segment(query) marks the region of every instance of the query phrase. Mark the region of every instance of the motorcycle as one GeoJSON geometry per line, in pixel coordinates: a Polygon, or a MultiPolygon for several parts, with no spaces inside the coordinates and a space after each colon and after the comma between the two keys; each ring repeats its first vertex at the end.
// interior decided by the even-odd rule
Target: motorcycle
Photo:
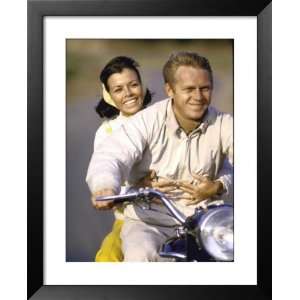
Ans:
{"type": "Polygon", "coordinates": [[[151,209],[151,203],[152,199],[159,199],[168,210],[172,216],[180,223],[176,230],[176,235],[166,240],[161,247],[159,254],[162,257],[169,258],[177,262],[206,261],[233,261],[234,257],[233,228],[233,206],[226,204],[211,204],[204,208],[196,208],[194,214],[188,217],[184,216],[167,196],[157,190],[146,188],[142,188],[138,190],[134,189],[129,189],[126,194],[118,195],[97,197],[95,201],[104,201],[113,200],[115,204],[120,203],[133,201],[142,205],[143,209],[151,209]]]}

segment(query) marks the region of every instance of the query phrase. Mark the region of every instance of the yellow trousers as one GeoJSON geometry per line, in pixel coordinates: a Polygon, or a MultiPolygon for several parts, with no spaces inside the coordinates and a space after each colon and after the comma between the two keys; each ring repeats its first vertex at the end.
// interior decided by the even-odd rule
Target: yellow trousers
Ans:
{"type": "Polygon", "coordinates": [[[121,220],[116,219],[113,225],[112,231],[105,237],[102,243],[100,248],[96,254],[95,261],[98,262],[119,262],[123,261],[123,255],[121,247],[121,243],[120,234],[122,226],[124,222],[125,221],[121,220]]]}

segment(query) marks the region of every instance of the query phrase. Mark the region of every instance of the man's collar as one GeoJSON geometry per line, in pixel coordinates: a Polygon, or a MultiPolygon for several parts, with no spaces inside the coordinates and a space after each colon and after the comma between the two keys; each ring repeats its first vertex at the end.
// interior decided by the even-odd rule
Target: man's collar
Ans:
{"type": "MultiPolygon", "coordinates": [[[[197,128],[194,129],[193,132],[194,133],[198,132],[205,133],[209,125],[214,123],[217,116],[217,111],[214,107],[210,106],[209,106],[207,111],[202,121],[197,128]]],[[[172,105],[172,99],[169,99],[169,101],[167,107],[167,114],[166,123],[168,130],[172,133],[176,135],[177,135],[181,128],[176,119],[172,105]]]]}
{"type": "Polygon", "coordinates": [[[209,125],[213,124],[215,122],[217,115],[217,111],[214,107],[210,106],[209,106],[205,115],[199,127],[198,128],[202,131],[200,132],[205,133],[209,125]]]}
{"type": "Polygon", "coordinates": [[[167,108],[167,112],[166,125],[168,129],[172,134],[176,135],[180,129],[180,127],[176,119],[172,106],[172,99],[170,98],[168,102],[167,108]]]}

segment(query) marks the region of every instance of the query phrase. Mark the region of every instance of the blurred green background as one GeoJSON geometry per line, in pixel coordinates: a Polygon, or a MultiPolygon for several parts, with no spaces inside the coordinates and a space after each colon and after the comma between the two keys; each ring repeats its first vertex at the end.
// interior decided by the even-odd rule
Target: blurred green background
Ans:
{"type": "Polygon", "coordinates": [[[101,86],[99,80],[100,72],[107,62],[114,57],[122,55],[133,57],[140,65],[141,75],[144,83],[153,94],[153,102],[166,98],[163,88],[162,68],[171,53],[177,51],[195,51],[209,59],[213,70],[214,82],[214,87],[212,105],[225,112],[233,113],[233,40],[223,39],[190,40],[186,39],[140,40],[125,40],[69,39],[66,42],[66,88],[67,162],[66,229],[66,261],[93,261],[96,252],[105,234],[110,230],[113,219],[112,213],[95,211],[91,205],[89,191],[85,182],[86,172],[93,148],[93,141],[95,133],[102,121],[95,112],[94,108],[101,96],[101,86]]]}

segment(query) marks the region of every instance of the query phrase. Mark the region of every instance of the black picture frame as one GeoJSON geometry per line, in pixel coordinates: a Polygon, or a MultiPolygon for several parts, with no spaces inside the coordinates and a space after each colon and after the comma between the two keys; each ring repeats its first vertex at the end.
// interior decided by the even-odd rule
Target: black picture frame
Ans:
{"type": "Polygon", "coordinates": [[[188,297],[198,297],[202,299],[272,299],[271,281],[272,267],[271,231],[272,215],[272,185],[271,181],[272,173],[272,115],[272,95],[271,91],[272,77],[272,33],[272,12],[271,1],[203,0],[192,1],[168,0],[163,1],[155,0],[142,1],[138,0],[116,0],[112,1],[98,0],[61,1],[57,0],[49,1],[33,0],[28,2],[28,173],[28,242],[27,251],[28,299],[139,299],[143,300],[152,299],[184,299],[188,297]],[[43,174],[44,152],[43,143],[43,134],[44,130],[43,121],[43,20],[44,16],[257,16],[257,171],[257,204],[258,210],[257,221],[257,246],[257,285],[207,286],[92,286],[47,286],[43,284],[43,198],[44,194],[43,174]]]}

